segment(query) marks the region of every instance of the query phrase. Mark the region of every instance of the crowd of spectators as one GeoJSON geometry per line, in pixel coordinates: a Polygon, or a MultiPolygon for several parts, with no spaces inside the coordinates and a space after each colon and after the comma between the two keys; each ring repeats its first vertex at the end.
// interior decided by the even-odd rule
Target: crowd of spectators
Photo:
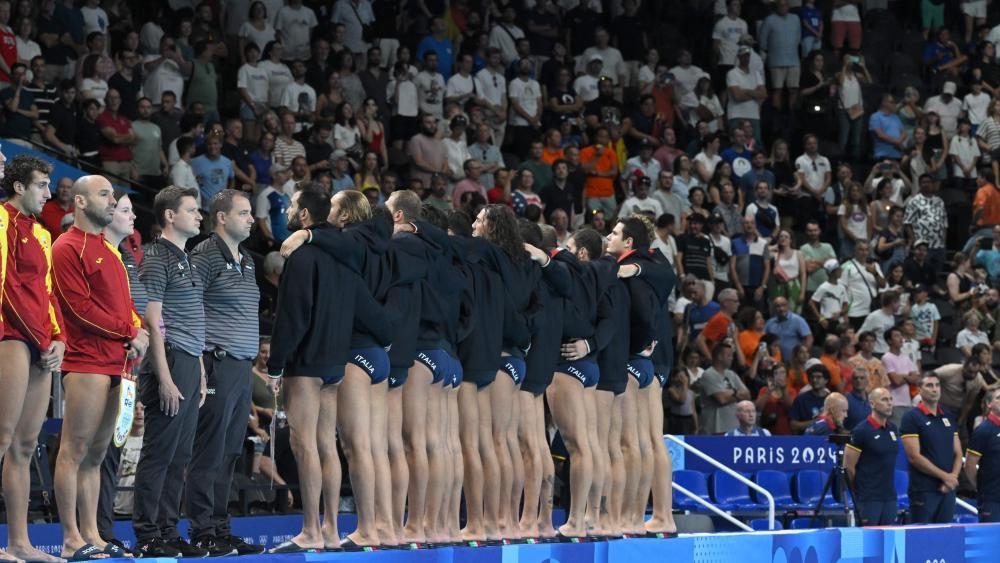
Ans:
{"type": "MultiPolygon", "coordinates": [[[[982,389],[1000,380],[992,366],[1000,338],[1000,101],[999,12],[982,0],[949,3],[905,0],[737,0],[656,2],[635,0],[232,0],[141,2],[114,0],[0,0],[0,135],[8,142],[46,149],[61,160],[103,170],[120,184],[133,186],[139,206],[167,184],[198,189],[203,207],[227,186],[252,192],[257,223],[248,247],[260,254],[261,324],[266,334],[273,319],[290,195],[305,181],[318,181],[330,191],[360,190],[376,205],[399,187],[414,190],[435,207],[472,216],[485,203],[504,203],[541,226],[553,247],[585,225],[606,233],[617,216],[645,214],[656,224],[656,242],[683,279],[674,303],[676,367],[664,396],[670,433],[790,434],[814,431],[814,419],[834,412],[837,425],[848,428],[867,417],[869,389],[890,388],[896,424],[918,398],[915,385],[922,370],[936,369],[943,386],[942,405],[968,430],[982,411],[982,389]],[[832,391],[844,394],[847,408],[826,399],[832,391]],[[726,339],[732,342],[733,356],[714,352],[726,339]],[[718,403],[733,388],[742,400],[718,403]]],[[[64,178],[42,215],[44,225],[57,235],[68,223],[70,182],[64,178]]],[[[273,396],[260,384],[259,402],[251,435],[261,437],[273,412],[273,396]]]]}

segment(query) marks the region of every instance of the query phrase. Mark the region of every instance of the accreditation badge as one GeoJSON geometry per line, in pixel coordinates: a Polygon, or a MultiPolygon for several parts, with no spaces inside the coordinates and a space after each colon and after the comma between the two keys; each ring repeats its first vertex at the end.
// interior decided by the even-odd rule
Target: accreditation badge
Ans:
{"type": "Polygon", "coordinates": [[[893,441],[897,441],[897,439],[896,435],[894,431],[890,431],[889,434],[890,436],[893,441]]]}
{"type": "Polygon", "coordinates": [[[134,418],[136,399],[136,386],[135,381],[130,378],[123,376],[120,381],[120,391],[118,405],[118,411],[115,422],[113,439],[116,447],[121,448],[125,443],[130,432],[134,418]]]}
{"type": "Polygon", "coordinates": [[[950,420],[947,418],[943,418],[942,421],[944,426],[946,427],[950,427],[951,425],[950,420]]]}

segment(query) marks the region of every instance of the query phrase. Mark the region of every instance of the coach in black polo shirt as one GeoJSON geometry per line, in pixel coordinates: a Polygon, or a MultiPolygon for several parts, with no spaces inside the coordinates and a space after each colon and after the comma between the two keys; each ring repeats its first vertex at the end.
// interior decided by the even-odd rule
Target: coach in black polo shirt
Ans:
{"type": "Polygon", "coordinates": [[[240,250],[239,244],[248,238],[254,221],[248,196],[244,192],[228,189],[216,194],[210,205],[210,216],[213,222],[213,233],[191,252],[191,261],[203,284],[205,319],[205,351],[201,358],[206,372],[207,393],[204,406],[200,409],[193,456],[189,472],[186,493],[188,512],[192,527],[190,536],[195,546],[208,551],[211,556],[256,554],[265,551],[263,546],[248,544],[231,533],[228,511],[228,496],[236,461],[241,453],[251,402],[251,363],[257,352],[259,338],[257,316],[259,293],[256,283],[253,260],[240,250]]]}
{"type": "Polygon", "coordinates": [[[988,415],[973,432],[969,441],[969,446],[966,453],[965,472],[970,481],[976,484],[979,518],[980,523],[1000,522],[1000,386],[992,386],[986,393],[988,408],[988,415]]]}
{"type": "Polygon", "coordinates": [[[900,428],[908,462],[910,478],[909,493],[912,519],[914,523],[951,523],[953,519],[958,475],[962,465],[962,455],[957,426],[953,417],[942,410],[939,405],[941,390],[939,377],[931,371],[922,376],[919,386],[922,402],[903,416],[900,428]]]}
{"type": "Polygon", "coordinates": [[[145,436],[136,472],[133,526],[137,540],[137,555],[144,557],[204,557],[208,552],[189,545],[180,538],[177,529],[185,469],[191,457],[199,407],[204,400],[206,388],[201,358],[205,343],[205,321],[202,297],[202,283],[184,249],[188,240],[198,234],[201,221],[197,200],[198,190],[171,186],[157,193],[154,202],[154,214],[162,230],[162,236],[148,246],[141,263],[139,277],[147,289],[148,297],[145,319],[150,331],[150,346],[139,375],[139,398],[145,407],[145,436]]]}
{"type": "Polygon", "coordinates": [[[890,525],[894,523],[897,512],[897,495],[894,482],[895,466],[899,445],[899,436],[896,428],[889,420],[893,410],[892,397],[886,388],[877,388],[870,393],[871,414],[853,429],[850,442],[845,449],[845,467],[854,486],[854,493],[863,526],[890,525]]]}

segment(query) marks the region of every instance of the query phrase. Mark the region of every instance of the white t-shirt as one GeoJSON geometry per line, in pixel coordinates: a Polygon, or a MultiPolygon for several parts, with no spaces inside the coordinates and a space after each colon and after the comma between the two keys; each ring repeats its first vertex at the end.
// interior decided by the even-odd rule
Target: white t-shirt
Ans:
{"type": "Polygon", "coordinates": [[[838,8],[834,8],[832,11],[831,21],[850,22],[861,22],[857,6],[852,2],[838,8]]]}
{"type": "Polygon", "coordinates": [[[858,332],[859,334],[863,332],[871,332],[875,335],[876,339],[874,350],[875,354],[883,354],[889,351],[888,345],[885,339],[885,331],[896,325],[894,315],[884,313],[881,309],[877,309],[869,314],[865,319],[858,332]]]}
{"type": "Polygon", "coordinates": [[[361,141],[360,130],[356,127],[345,126],[338,123],[334,125],[332,136],[334,147],[345,150],[352,148],[361,141]]]}
{"type": "Polygon", "coordinates": [[[420,71],[414,80],[418,93],[418,102],[420,110],[425,113],[433,115],[439,118],[443,117],[443,99],[445,94],[446,86],[443,76],[439,72],[430,73],[426,71],[420,71]]]}
{"type": "Polygon", "coordinates": [[[41,50],[39,44],[31,39],[23,40],[19,34],[15,39],[17,56],[18,60],[30,62],[34,57],[41,55],[41,50]]]}
{"type": "Polygon", "coordinates": [[[868,234],[867,228],[868,214],[867,208],[863,206],[854,206],[849,215],[846,204],[842,203],[839,207],[837,213],[838,217],[848,216],[848,229],[858,240],[867,240],[868,234]]]}
{"type": "Polygon", "coordinates": [[[105,98],[109,89],[107,82],[100,79],[84,78],[81,83],[80,88],[80,97],[83,99],[93,99],[97,100],[103,110],[105,104],[105,98]]]}
{"type": "MultiPolygon", "coordinates": [[[[951,139],[949,147],[949,155],[953,156],[963,164],[967,166],[971,164],[975,158],[980,157],[981,153],[977,142],[971,137],[963,137],[957,135],[951,139]]],[[[953,163],[953,175],[957,178],[966,178],[964,173],[957,163],[953,163]]],[[[971,173],[967,178],[976,178],[978,174],[975,166],[973,166],[971,173]]]]}
{"type": "MultiPolygon", "coordinates": [[[[393,115],[398,115],[408,117],[416,117],[419,113],[417,86],[412,80],[404,80],[399,86],[399,93],[398,98],[393,106],[393,115]]],[[[396,87],[396,80],[388,82],[386,95],[388,100],[392,100],[396,87]]]]}
{"type": "Polygon", "coordinates": [[[812,296],[811,300],[819,305],[820,314],[822,318],[828,319],[841,312],[844,304],[848,302],[849,298],[846,288],[839,284],[833,284],[828,281],[824,281],[817,289],[812,296]]]}
{"type": "Polygon", "coordinates": [[[713,174],[718,164],[722,162],[722,158],[717,154],[711,157],[710,157],[703,152],[699,152],[692,160],[696,163],[700,162],[710,174],[713,174]]]}
{"type": "Polygon", "coordinates": [[[620,51],[616,48],[610,46],[604,49],[600,49],[595,46],[586,49],[580,58],[578,58],[579,64],[583,68],[578,68],[578,71],[583,72],[591,57],[595,55],[599,56],[603,62],[601,74],[610,78],[618,84],[625,73],[625,66],[623,58],[620,51]]]}
{"type": "MultiPolygon", "coordinates": [[[[172,91],[179,101],[183,99],[185,80],[177,63],[173,60],[166,59],[145,77],[143,89],[146,96],[157,103],[161,100],[162,93],[166,91],[172,91]]],[[[162,55],[156,54],[143,56],[144,63],[159,59],[162,55]]]]}
{"type": "Polygon", "coordinates": [[[988,107],[992,97],[982,90],[978,96],[972,93],[967,94],[964,98],[962,107],[967,113],[969,121],[974,125],[978,125],[987,119],[987,115],[988,107]]]}
{"type": "MultiPolygon", "coordinates": [[[[864,265],[859,265],[853,258],[842,264],[842,272],[839,284],[846,288],[850,304],[848,312],[849,317],[859,317],[866,316],[870,313],[873,296],[877,296],[878,292],[877,279],[866,270],[864,265]]],[[[880,266],[876,262],[874,266],[880,277],[882,274],[880,266]]]]}
{"type": "Polygon", "coordinates": [[[596,78],[588,74],[584,74],[575,79],[573,86],[574,90],[583,102],[588,103],[597,98],[599,94],[598,87],[599,78],[596,78]]]}
{"type": "Polygon", "coordinates": [[[107,34],[109,23],[109,19],[107,13],[100,7],[95,7],[81,6],[80,11],[83,19],[84,27],[84,35],[88,35],[93,32],[99,32],[103,34],[107,34]]]}
{"type": "Polygon", "coordinates": [[[794,163],[796,170],[804,173],[805,183],[812,188],[817,189],[823,185],[826,174],[832,172],[831,165],[828,159],[824,156],[818,154],[814,159],[807,154],[803,154],[796,159],[794,163]]]}
{"type": "Polygon", "coordinates": [[[674,77],[674,86],[677,93],[678,97],[682,97],[688,93],[693,92],[700,78],[710,76],[702,69],[692,64],[686,69],[678,65],[669,69],[669,71],[674,77]]]}
{"type": "Polygon", "coordinates": [[[648,197],[641,199],[634,196],[623,201],[620,213],[622,216],[626,216],[641,213],[651,212],[655,218],[663,214],[662,206],[658,200],[648,197]]]}
{"type": "MultiPolygon", "coordinates": [[[[721,234],[717,239],[712,233],[708,236],[714,247],[721,250],[725,255],[729,256],[731,262],[733,253],[731,239],[721,234]]],[[[717,260],[713,251],[713,256],[715,280],[728,283],[730,280],[728,262],[724,265],[717,260]]]]}
{"type": "Polygon", "coordinates": [[[511,102],[509,112],[509,123],[513,126],[525,126],[529,125],[529,121],[513,110],[513,102],[516,100],[523,110],[530,115],[534,115],[540,106],[541,102],[541,88],[538,82],[530,78],[525,80],[518,76],[510,82],[509,91],[509,97],[511,102]]]}
{"type": "Polygon", "coordinates": [[[525,37],[524,32],[516,25],[503,23],[498,21],[491,30],[489,36],[488,46],[497,48],[501,51],[503,63],[507,65],[518,58],[516,47],[516,40],[525,37]]]}
{"type": "Polygon", "coordinates": [[[275,29],[281,32],[285,58],[304,61],[310,59],[310,38],[311,30],[317,26],[318,22],[314,12],[311,8],[304,6],[296,8],[286,5],[279,10],[276,18],[275,29]]]}
{"type": "Polygon", "coordinates": [[[464,162],[471,158],[466,141],[461,139],[457,141],[449,137],[442,140],[445,150],[447,163],[452,176],[464,178],[464,162]]]}
{"type": "MultiPolygon", "coordinates": [[[[745,72],[738,67],[736,67],[728,71],[726,78],[727,88],[735,86],[745,90],[753,90],[760,86],[764,85],[763,76],[753,71],[745,72]]],[[[738,102],[731,97],[727,106],[727,119],[751,119],[756,120],[760,119],[760,103],[754,99],[738,102]]]]}
{"type": "Polygon", "coordinates": [[[746,21],[741,18],[737,18],[733,19],[728,16],[724,16],[716,22],[712,34],[712,40],[720,40],[719,64],[724,65],[735,65],[737,57],[738,43],[742,36],[748,34],[748,27],[746,21]]]}
{"type": "Polygon", "coordinates": [[[267,73],[268,79],[268,94],[267,98],[269,106],[273,108],[280,107],[281,98],[288,84],[292,83],[294,79],[288,66],[283,63],[274,63],[269,60],[265,60],[258,63],[258,68],[267,73]]]}
{"type": "Polygon", "coordinates": [[[249,64],[245,64],[240,67],[238,73],[237,88],[245,88],[254,102],[265,104],[268,102],[269,88],[269,77],[267,72],[258,66],[253,66],[249,64]]]}
{"type": "Polygon", "coordinates": [[[274,41],[277,33],[270,23],[265,21],[265,26],[263,30],[258,30],[251,22],[247,21],[240,26],[237,36],[253,43],[263,52],[264,48],[270,41],[274,41]]]}
{"type": "Polygon", "coordinates": [[[480,96],[487,100],[494,105],[500,105],[507,94],[507,82],[503,72],[497,72],[495,73],[488,68],[483,68],[475,75],[478,82],[478,87],[480,87],[480,96]]]}
{"type": "Polygon", "coordinates": [[[953,96],[950,102],[946,103],[941,96],[932,96],[925,104],[924,109],[925,113],[933,111],[939,115],[942,130],[950,137],[956,134],[958,127],[958,119],[962,110],[962,104],[958,99],[953,96]]]}
{"type": "Polygon", "coordinates": [[[959,332],[956,337],[956,348],[973,347],[978,344],[990,345],[989,339],[987,334],[980,330],[977,334],[973,334],[967,327],[959,332]]]}
{"type": "MultiPolygon", "coordinates": [[[[309,84],[301,84],[293,81],[286,86],[279,103],[279,107],[285,107],[294,112],[299,112],[304,111],[311,112],[315,112],[317,100],[315,91],[309,84]]],[[[297,121],[295,128],[296,132],[301,131],[303,127],[302,123],[297,121]]]]}
{"type": "Polygon", "coordinates": [[[456,73],[447,80],[446,91],[445,97],[458,97],[471,93],[482,96],[482,87],[474,75],[466,76],[456,73]]]}
{"type": "Polygon", "coordinates": [[[199,187],[196,177],[190,164],[183,160],[179,160],[171,166],[170,176],[171,184],[180,187],[198,189],[199,187]]]}

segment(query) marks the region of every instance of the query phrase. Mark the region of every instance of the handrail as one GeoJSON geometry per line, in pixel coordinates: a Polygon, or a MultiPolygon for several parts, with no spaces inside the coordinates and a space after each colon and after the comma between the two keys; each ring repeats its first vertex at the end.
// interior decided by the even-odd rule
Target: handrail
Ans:
{"type": "Polygon", "coordinates": [[[970,513],[978,515],[979,513],[976,507],[961,499],[956,497],[956,504],[969,511],[970,513]]]}
{"type": "Polygon", "coordinates": [[[754,532],[753,528],[697,495],[673,481],[672,487],[694,500],[716,514],[745,531],[754,532]]]}
{"type": "MultiPolygon", "coordinates": [[[[728,467],[694,447],[673,435],[665,434],[664,438],[669,440],[679,445],[686,450],[692,453],[756,491],[763,494],[768,503],[768,520],[769,530],[775,530],[775,504],[774,499],[770,492],[728,467]]],[[[674,487],[683,492],[686,491],[674,484],[674,487]]],[[[693,496],[698,501],[704,500],[693,496]]],[[[748,531],[753,529],[744,526],[748,531]]],[[[690,492],[685,492],[690,496],[690,492]]]]}

